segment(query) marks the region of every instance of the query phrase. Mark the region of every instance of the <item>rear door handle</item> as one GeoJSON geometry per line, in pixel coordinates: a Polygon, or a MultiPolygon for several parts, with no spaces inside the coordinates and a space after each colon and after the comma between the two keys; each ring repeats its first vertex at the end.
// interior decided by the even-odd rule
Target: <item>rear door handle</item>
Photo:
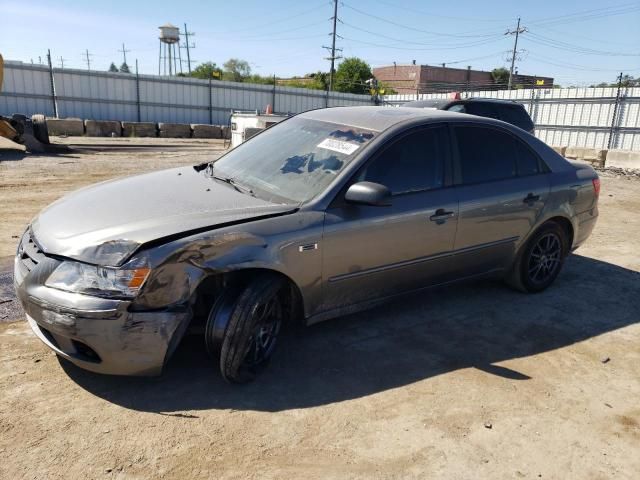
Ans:
{"type": "Polygon", "coordinates": [[[448,219],[456,215],[455,214],[455,213],[451,211],[445,211],[445,209],[440,208],[442,209],[437,209],[435,213],[431,216],[429,217],[430,221],[437,222],[435,223],[442,224],[448,219]]]}
{"type": "Polygon", "coordinates": [[[523,201],[524,203],[531,204],[538,201],[540,198],[540,196],[538,195],[534,195],[533,193],[529,193],[525,198],[523,201]]]}

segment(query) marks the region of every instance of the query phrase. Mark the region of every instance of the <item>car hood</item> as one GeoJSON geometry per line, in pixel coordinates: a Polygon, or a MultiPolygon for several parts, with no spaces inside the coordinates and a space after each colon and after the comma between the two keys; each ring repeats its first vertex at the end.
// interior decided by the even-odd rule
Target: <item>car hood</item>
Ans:
{"type": "Polygon", "coordinates": [[[232,186],[224,184],[191,167],[181,167],[100,183],[77,191],[66,196],[47,207],[32,221],[31,232],[35,241],[45,253],[63,256],[89,263],[108,266],[118,266],[143,244],[155,240],[263,217],[295,211],[296,207],[291,205],[274,204],[235,190],[232,186]]]}

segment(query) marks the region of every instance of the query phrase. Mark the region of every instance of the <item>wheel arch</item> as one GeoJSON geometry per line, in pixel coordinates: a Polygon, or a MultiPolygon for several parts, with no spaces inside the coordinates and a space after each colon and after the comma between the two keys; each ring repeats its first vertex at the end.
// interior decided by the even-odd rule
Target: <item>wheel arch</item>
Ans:
{"type": "Polygon", "coordinates": [[[289,290],[289,305],[291,318],[295,321],[301,320],[304,316],[304,299],[300,288],[292,278],[279,270],[265,267],[250,267],[222,272],[213,272],[203,277],[194,291],[194,301],[200,310],[211,308],[215,300],[225,288],[240,288],[249,281],[259,275],[270,275],[276,278],[280,278],[286,282],[289,290]]]}
{"type": "Polygon", "coordinates": [[[557,224],[564,230],[567,235],[568,245],[568,250],[570,251],[573,245],[574,237],[574,226],[570,219],[566,217],[560,216],[555,216],[548,219],[539,226],[541,226],[549,222],[553,222],[557,224]]]}

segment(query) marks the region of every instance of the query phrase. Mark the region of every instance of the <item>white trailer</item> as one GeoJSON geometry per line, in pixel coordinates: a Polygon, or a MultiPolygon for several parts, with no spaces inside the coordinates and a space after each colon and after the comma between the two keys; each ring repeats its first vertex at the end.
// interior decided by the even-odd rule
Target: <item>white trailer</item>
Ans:
{"type": "Polygon", "coordinates": [[[260,131],[265,129],[287,118],[290,114],[274,114],[260,113],[257,111],[232,111],[230,123],[231,123],[231,147],[234,148],[246,140],[260,131]]]}

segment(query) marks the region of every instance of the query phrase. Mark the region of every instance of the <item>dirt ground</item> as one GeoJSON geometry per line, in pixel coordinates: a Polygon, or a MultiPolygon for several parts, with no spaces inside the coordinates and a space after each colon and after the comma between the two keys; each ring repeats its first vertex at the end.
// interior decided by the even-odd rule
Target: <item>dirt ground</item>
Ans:
{"type": "Polygon", "coordinates": [[[233,387],[224,383],[208,360],[200,337],[187,337],[160,378],[123,378],[92,375],[60,360],[37,340],[12,304],[9,267],[18,237],[34,213],[64,193],[85,184],[139,171],[196,163],[220,153],[220,142],[130,142],[95,141],[68,153],[0,162],[0,253],[5,271],[0,306],[7,322],[0,325],[0,478],[140,478],[281,478],[580,479],[638,479],[640,470],[640,180],[603,174],[599,224],[589,242],[568,259],[564,270],[550,290],[534,296],[513,292],[498,282],[474,283],[412,296],[370,311],[287,332],[269,370],[253,384],[233,387]]]}

